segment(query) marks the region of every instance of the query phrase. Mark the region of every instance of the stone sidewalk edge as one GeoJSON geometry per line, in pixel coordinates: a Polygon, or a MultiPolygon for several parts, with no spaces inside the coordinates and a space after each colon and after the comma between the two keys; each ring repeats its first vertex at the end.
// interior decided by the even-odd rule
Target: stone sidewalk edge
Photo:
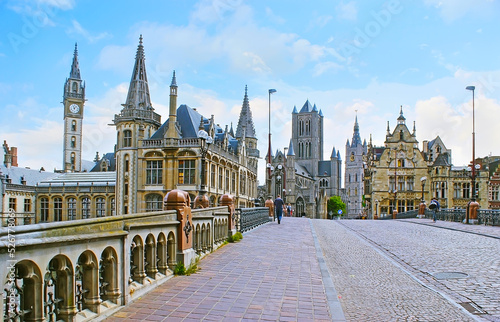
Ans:
{"type": "Polygon", "coordinates": [[[413,220],[397,219],[394,220],[405,222],[422,225],[430,226],[449,230],[456,231],[473,234],[477,235],[496,239],[500,239],[500,237],[492,235],[486,233],[476,232],[468,230],[452,227],[448,227],[440,225],[439,224],[439,220],[435,223],[417,222],[413,220]]]}
{"type": "Polygon", "coordinates": [[[346,320],[341,304],[339,300],[337,292],[335,288],[329,271],[323,256],[323,253],[320,245],[311,219],[308,219],[310,224],[311,229],[316,251],[316,255],[318,260],[320,269],[329,307],[332,320],[333,321],[345,322],[346,320]]]}

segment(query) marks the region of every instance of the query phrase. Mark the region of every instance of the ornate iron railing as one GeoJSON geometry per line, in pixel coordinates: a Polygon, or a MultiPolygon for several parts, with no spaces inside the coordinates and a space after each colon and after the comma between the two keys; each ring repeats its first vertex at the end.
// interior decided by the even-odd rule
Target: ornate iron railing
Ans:
{"type": "Polygon", "coordinates": [[[237,231],[241,232],[245,232],[270,221],[269,212],[268,207],[257,207],[255,208],[237,208],[235,214],[236,212],[236,227],[237,231]]]}
{"type": "MultiPolygon", "coordinates": [[[[456,222],[465,222],[466,214],[466,209],[456,209],[444,208],[436,212],[436,219],[438,220],[456,222]]],[[[483,225],[500,226],[500,210],[480,209],[479,208],[477,218],[477,223],[483,225]]],[[[396,219],[416,218],[418,214],[418,210],[413,210],[405,212],[398,213],[396,219]]],[[[424,214],[426,218],[433,219],[433,213],[430,209],[426,209],[424,214]]],[[[393,219],[392,216],[388,216],[384,217],[380,217],[379,219],[384,220],[393,219]]]]}

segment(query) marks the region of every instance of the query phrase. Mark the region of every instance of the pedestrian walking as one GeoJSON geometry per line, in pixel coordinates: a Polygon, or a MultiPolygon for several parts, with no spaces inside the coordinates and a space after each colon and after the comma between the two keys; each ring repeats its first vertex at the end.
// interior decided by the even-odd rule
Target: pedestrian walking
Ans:
{"type": "Polygon", "coordinates": [[[432,198],[431,202],[429,206],[429,210],[430,208],[433,212],[433,222],[436,222],[437,218],[437,211],[439,211],[440,207],[440,205],[436,198],[432,198]]]}
{"type": "Polygon", "coordinates": [[[284,202],[281,198],[279,194],[275,200],[274,199],[274,203],[276,214],[276,216],[278,220],[278,224],[280,224],[282,218],[283,212],[284,202]]]}
{"type": "Polygon", "coordinates": [[[287,216],[290,217],[291,217],[292,210],[290,202],[287,206],[287,216]]]}

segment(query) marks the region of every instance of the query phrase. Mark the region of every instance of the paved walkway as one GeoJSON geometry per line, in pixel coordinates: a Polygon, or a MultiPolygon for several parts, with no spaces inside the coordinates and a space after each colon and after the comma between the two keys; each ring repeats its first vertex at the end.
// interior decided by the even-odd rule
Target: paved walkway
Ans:
{"type": "Polygon", "coordinates": [[[272,222],[245,234],[241,242],[225,246],[204,258],[200,263],[201,270],[197,274],[172,278],[156,289],[112,315],[107,321],[354,321],[500,321],[500,228],[444,222],[433,223],[428,219],[375,221],[371,220],[314,220],[284,217],[281,225],[272,222]],[[440,279],[432,275],[438,272],[465,274],[459,278],[440,279]]]}
{"type": "MultiPolygon", "coordinates": [[[[291,218],[285,217],[280,225],[274,222],[262,226],[244,235],[243,241],[222,247],[200,261],[201,270],[194,275],[174,277],[146,295],[114,314],[107,321],[247,321],[255,320],[268,321],[331,321],[332,317],[319,263],[316,252],[310,220],[303,218],[291,218]]],[[[339,312],[335,312],[333,316],[339,316],[339,312]]]]}
{"type": "Polygon", "coordinates": [[[413,220],[395,220],[373,221],[362,220],[322,221],[313,221],[321,245],[343,308],[347,321],[500,321],[500,241],[497,236],[500,231],[499,227],[474,226],[440,221],[434,223],[426,218],[413,220]]]}

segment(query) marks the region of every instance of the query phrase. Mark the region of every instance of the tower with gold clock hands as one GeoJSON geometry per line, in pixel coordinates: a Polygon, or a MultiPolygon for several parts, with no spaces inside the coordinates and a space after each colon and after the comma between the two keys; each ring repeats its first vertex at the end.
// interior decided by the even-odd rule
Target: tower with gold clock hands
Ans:
{"type": "Polygon", "coordinates": [[[64,126],[63,159],[63,170],[66,172],[77,172],[82,171],[82,128],[83,114],[85,99],[85,85],[81,78],[80,73],[78,59],[78,53],[76,44],[69,78],[67,78],[64,87],[63,103],[64,105],[64,126]]]}

